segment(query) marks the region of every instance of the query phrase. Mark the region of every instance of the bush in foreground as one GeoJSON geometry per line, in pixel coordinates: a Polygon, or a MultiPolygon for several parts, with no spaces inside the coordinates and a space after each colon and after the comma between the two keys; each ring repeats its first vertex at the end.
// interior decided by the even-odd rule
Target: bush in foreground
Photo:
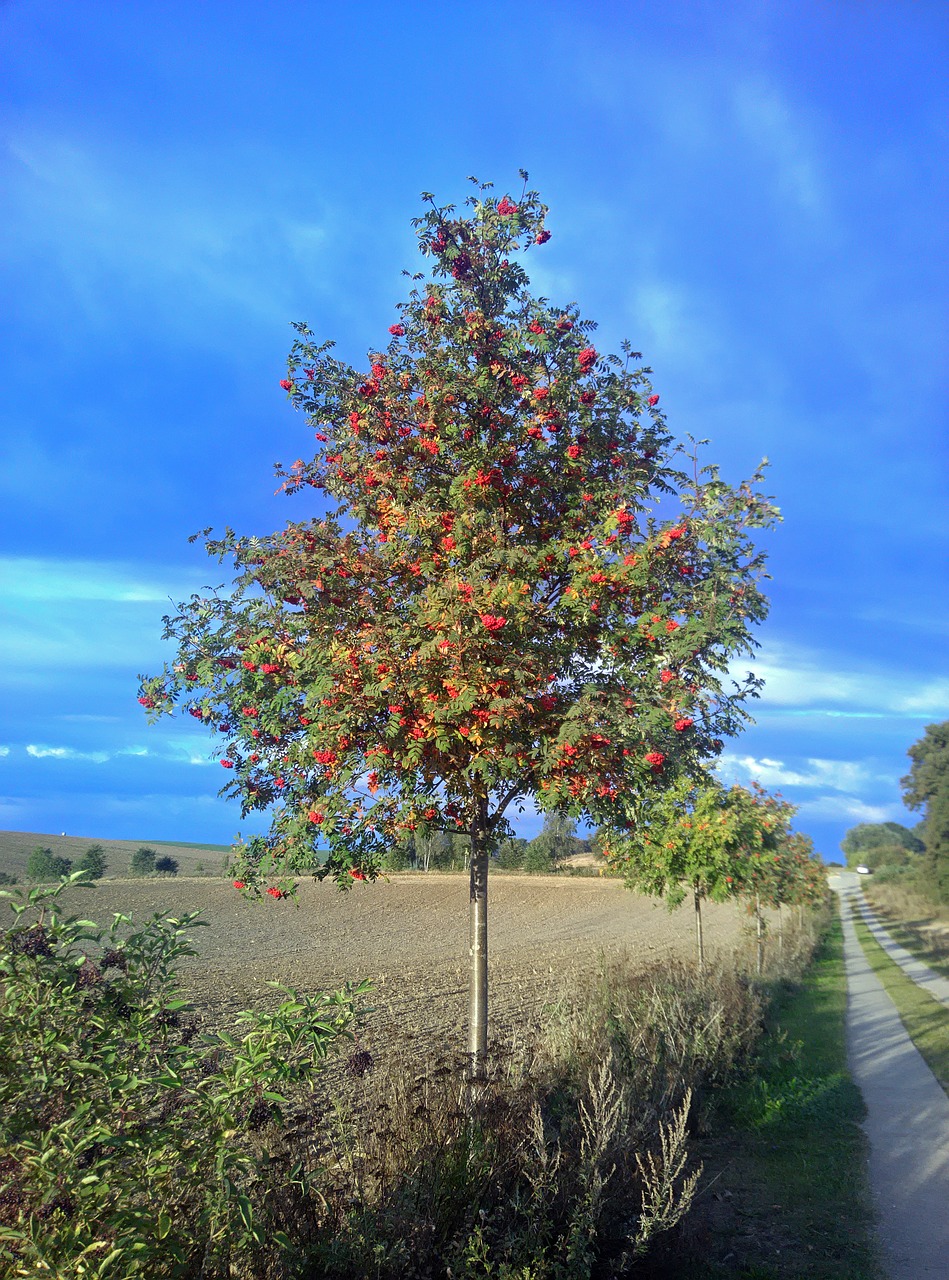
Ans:
{"type": "Polygon", "coordinates": [[[25,895],[4,893],[14,911],[14,926],[0,936],[0,1261],[10,1275],[50,1274],[59,1277],[203,1276],[268,1275],[273,1257],[291,1243],[272,1230],[270,1198],[305,1193],[305,1175],[297,1173],[287,1186],[272,1177],[269,1143],[257,1131],[280,1120],[289,1090],[312,1080],[336,1042],[350,1036],[363,986],[330,995],[304,996],[282,987],[284,998],[274,1012],[240,1014],[242,1036],[200,1034],[190,1006],[178,995],[175,965],[193,952],[188,935],[199,922],[195,913],[178,919],[155,916],[140,930],[119,914],[107,930],[59,912],[62,887],[83,883],[82,872],[53,888],[37,888],[25,895]]]}

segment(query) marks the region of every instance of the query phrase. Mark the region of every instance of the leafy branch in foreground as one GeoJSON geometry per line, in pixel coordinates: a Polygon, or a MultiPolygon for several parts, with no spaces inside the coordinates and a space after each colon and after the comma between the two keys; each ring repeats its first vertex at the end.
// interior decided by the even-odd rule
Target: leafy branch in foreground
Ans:
{"type": "Polygon", "coordinates": [[[15,920],[0,936],[0,1253],[12,1275],[103,1276],[228,1276],[233,1260],[264,1262],[289,1242],[272,1228],[267,1183],[262,1178],[294,1087],[311,1084],[327,1056],[351,1037],[366,982],[332,994],[302,995],[287,987],[276,1010],[240,1014],[243,1034],[201,1034],[191,1006],[178,992],[176,965],[194,953],[190,933],[202,923],[195,912],[179,918],[156,916],[139,928],[119,913],[107,929],[61,911],[63,889],[89,886],[82,870],[52,886],[4,894],[15,920]]]}

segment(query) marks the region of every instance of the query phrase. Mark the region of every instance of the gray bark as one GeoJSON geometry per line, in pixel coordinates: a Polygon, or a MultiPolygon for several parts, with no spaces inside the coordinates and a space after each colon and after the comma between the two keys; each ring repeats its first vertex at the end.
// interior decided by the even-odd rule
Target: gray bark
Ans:
{"type": "Polygon", "coordinates": [[[756,928],[757,940],[757,949],[756,968],[757,976],[761,976],[763,969],[763,954],[764,950],[763,923],[760,906],[760,899],[756,894],[755,905],[756,928]]]}
{"type": "Polygon", "coordinates": [[[487,1055],[488,981],[488,940],[487,895],[489,858],[486,799],[478,799],[477,812],[470,831],[470,1000],[468,1049],[471,1080],[484,1079],[487,1055]]]}
{"type": "Polygon", "coordinates": [[[699,973],[704,975],[705,965],[703,922],[701,907],[701,895],[698,889],[694,887],[694,901],[698,966],[699,973]]]}

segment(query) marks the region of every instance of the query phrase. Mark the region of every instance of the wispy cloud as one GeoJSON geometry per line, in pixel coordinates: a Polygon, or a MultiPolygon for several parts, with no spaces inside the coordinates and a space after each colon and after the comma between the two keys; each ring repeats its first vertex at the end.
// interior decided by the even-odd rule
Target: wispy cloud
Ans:
{"type": "Polygon", "coordinates": [[[881,794],[892,794],[894,786],[892,777],[879,771],[872,761],[837,760],[814,758],[788,763],[781,759],[724,753],[716,770],[724,782],[747,785],[754,781],[771,791],[780,790],[797,808],[795,825],[806,830],[808,822],[876,823],[891,820],[905,820],[906,814],[899,801],[881,805],[876,798],[881,794]]]}
{"type": "Polygon", "coordinates": [[[839,667],[834,658],[794,646],[771,642],[754,660],[735,663],[735,673],[743,674],[749,667],[766,682],[759,707],[762,712],[774,707],[793,709],[798,713],[862,716],[895,715],[938,719],[949,715],[949,678],[921,678],[900,670],[846,670],[839,667]]]}
{"type": "Polygon", "coordinates": [[[120,563],[56,559],[2,557],[0,561],[0,646],[5,656],[0,679],[6,685],[30,684],[37,671],[124,666],[136,672],[154,660],[160,649],[161,616],[173,610],[173,601],[185,598],[201,586],[197,571],[192,576],[178,568],[153,573],[120,563]]]}
{"type": "Polygon", "coordinates": [[[140,567],[115,562],[0,556],[0,591],[7,602],[14,600],[34,602],[52,601],[58,604],[75,601],[126,603],[168,602],[172,595],[167,582],[181,578],[180,570],[171,571],[163,581],[157,576],[150,582],[140,567]]]}
{"type": "Polygon", "coordinates": [[[83,749],[72,746],[31,743],[22,748],[0,747],[0,757],[15,755],[18,749],[33,759],[55,761],[84,761],[102,763],[123,758],[147,759],[158,762],[193,765],[218,765],[218,758],[212,752],[211,743],[203,754],[195,740],[183,737],[166,739],[157,749],[139,745],[120,746],[108,749],[83,749]]]}
{"type": "Polygon", "coordinates": [[[821,176],[817,148],[798,110],[774,82],[759,76],[737,80],[733,86],[731,101],[733,118],[739,132],[771,173],[775,187],[776,205],[791,203],[797,216],[796,229],[800,231],[800,215],[825,224],[828,213],[828,185],[821,176]]]}
{"type": "Polygon", "coordinates": [[[886,805],[870,804],[857,798],[839,795],[841,796],[822,796],[814,799],[802,801],[798,807],[798,825],[805,825],[808,819],[827,821],[845,821],[849,823],[878,823],[886,821],[905,821],[907,815],[899,804],[886,805]]]}
{"type": "MultiPolygon", "coordinates": [[[[324,222],[287,213],[289,192],[283,190],[284,176],[267,167],[279,189],[267,192],[242,178],[256,168],[252,144],[231,144],[231,165],[227,165],[223,144],[212,167],[205,158],[185,152],[165,153],[158,147],[121,150],[104,138],[54,135],[37,128],[19,130],[9,144],[8,182],[11,194],[6,241],[21,260],[33,256],[55,263],[58,290],[67,289],[92,323],[112,326],[126,303],[130,312],[140,310],[143,298],[174,321],[179,330],[192,327],[207,338],[206,316],[211,309],[285,323],[290,297],[301,282],[311,291],[323,289],[333,259],[324,222]],[[183,287],[190,303],[183,313],[178,304],[183,287]]],[[[35,282],[37,294],[42,293],[42,272],[35,282]]]]}

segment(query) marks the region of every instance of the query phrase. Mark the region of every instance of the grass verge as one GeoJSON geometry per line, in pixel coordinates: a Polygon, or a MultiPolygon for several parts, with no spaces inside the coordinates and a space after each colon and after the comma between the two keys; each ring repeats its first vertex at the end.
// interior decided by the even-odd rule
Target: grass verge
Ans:
{"type": "Polygon", "coordinates": [[[854,921],[856,932],[870,967],[880,980],[894,1004],[909,1035],[943,1088],[949,1093],[949,1010],[914,982],[886,953],[860,918],[855,916],[854,921]]]}
{"type": "Polygon", "coordinates": [[[871,1195],[866,1170],[866,1140],[858,1124],[864,1113],[862,1098],[847,1071],[845,1038],[846,982],[840,921],[835,918],[810,970],[799,984],[782,984],[775,996],[752,1070],[712,1102],[706,1118],[706,1137],[695,1146],[695,1155],[705,1162],[705,1177],[690,1214],[678,1230],[677,1237],[659,1246],[663,1257],[643,1273],[658,1280],[804,1280],[875,1280],[883,1275],[874,1235],[871,1195]]]}
{"type": "Polygon", "coordinates": [[[941,976],[949,977],[949,937],[943,931],[934,931],[931,926],[938,920],[934,912],[929,916],[917,912],[917,919],[911,920],[900,916],[894,908],[881,901],[867,898],[868,904],[889,934],[904,948],[941,976]]]}

